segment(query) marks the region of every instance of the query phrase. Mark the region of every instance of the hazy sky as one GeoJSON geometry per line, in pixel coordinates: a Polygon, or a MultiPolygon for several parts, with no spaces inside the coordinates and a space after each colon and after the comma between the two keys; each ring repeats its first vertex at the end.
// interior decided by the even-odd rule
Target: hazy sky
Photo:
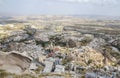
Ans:
{"type": "Polygon", "coordinates": [[[101,15],[116,16],[120,16],[120,0],[0,0],[0,15],[39,15],[43,14],[46,15],[44,14],[51,15],[101,15]]]}

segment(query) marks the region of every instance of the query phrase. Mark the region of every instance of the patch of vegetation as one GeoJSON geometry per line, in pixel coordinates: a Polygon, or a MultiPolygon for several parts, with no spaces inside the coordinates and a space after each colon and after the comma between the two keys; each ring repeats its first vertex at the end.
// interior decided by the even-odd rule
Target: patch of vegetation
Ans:
{"type": "Polygon", "coordinates": [[[79,67],[75,70],[77,70],[77,73],[84,74],[85,74],[87,70],[84,68],[79,67]]]}
{"type": "Polygon", "coordinates": [[[64,76],[64,74],[60,74],[50,73],[45,73],[47,74],[43,74],[39,75],[39,78],[42,78],[48,76],[58,76],[61,77],[59,76],[64,76]]]}
{"type": "Polygon", "coordinates": [[[64,77],[67,78],[72,78],[70,73],[65,73],[64,77]]]}
{"type": "Polygon", "coordinates": [[[9,35],[6,33],[0,33],[0,39],[4,39],[8,37],[9,35]]]}
{"type": "Polygon", "coordinates": [[[87,65],[91,64],[93,61],[94,60],[90,59],[87,61],[87,65]]]}
{"type": "Polygon", "coordinates": [[[0,70],[0,77],[4,78],[6,76],[10,74],[8,73],[4,70],[0,70]]]}
{"type": "Polygon", "coordinates": [[[66,58],[62,60],[62,64],[65,65],[72,61],[74,59],[72,57],[68,56],[66,58]]]}
{"type": "Polygon", "coordinates": [[[82,46],[85,46],[92,41],[89,39],[85,39],[81,41],[78,43],[82,46]]]}
{"type": "Polygon", "coordinates": [[[81,78],[85,78],[85,75],[84,75],[82,76],[81,77],[81,78]]]}
{"type": "Polygon", "coordinates": [[[44,48],[48,46],[49,44],[50,46],[50,42],[49,41],[47,42],[40,41],[36,41],[36,45],[40,45],[39,44],[43,46],[41,47],[45,47],[44,48]]]}
{"type": "Polygon", "coordinates": [[[39,66],[35,71],[36,74],[39,74],[40,72],[41,71],[45,68],[43,66],[39,66]]]}
{"type": "Polygon", "coordinates": [[[4,70],[0,70],[0,78],[5,78],[11,76],[9,77],[18,78],[35,78],[37,77],[30,75],[32,74],[24,74],[20,75],[14,74],[7,72],[4,70]]]}
{"type": "Polygon", "coordinates": [[[66,46],[66,41],[64,41],[64,37],[60,35],[55,35],[50,37],[50,41],[55,45],[57,46],[58,45],[64,47],[66,46]]]}

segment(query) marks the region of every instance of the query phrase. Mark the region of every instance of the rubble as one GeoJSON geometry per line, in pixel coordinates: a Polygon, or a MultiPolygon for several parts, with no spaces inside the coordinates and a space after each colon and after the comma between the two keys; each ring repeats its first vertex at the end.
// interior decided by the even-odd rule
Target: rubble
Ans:
{"type": "MultiPolygon", "coordinates": [[[[73,77],[77,78],[82,77],[89,77],[94,78],[99,77],[108,78],[104,76],[112,77],[114,73],[119,74],[119,67],[120,57],[119,42],[119,38],[117,35],[116,37],[110,34],[106,34],[102,32],[99,32],[96,27],[95,30],[90,30],[85,27],[90,27],[86,25],[82,26],[78,24],[74,27],[75,26],[61,26],[57,27],[50,24],[50,27],[48,24],[48,27],[40,29],[34,26],[27,26],[25,25],[23,29],[18,30],[10,31],[10,33],[5,37],[0,38],[0,52],[1,50],[0,54],[0,68],[12,73],[23,73],[24,71],[28,71],[33,74],[38,76],[41,75],[50,74],[52,73],[62,75],[61,78],[64,76],[62,74],[67,72],[72,73],[69,75],[73,74],[73,77]],[[112,75],[108,75],[111,71],[112,75]],[[39,69],[41,65],[42,69],[39,69]],[[14,51],[16,53],[11,53],[14,51]],[[98,33],[95,32],[98,31],[98,33]]],[[[52,77],[59,78],[59,76],[45,76],[49,78],[52,77]]],[[[92,26],[91,29],[94,29],[94,26],[92,26]]],[[[70,77],[66,77],[64,78],[69,78],[70,77]]]]}
{"type": "Polygon", "coordinates": [[[29,69],[32,70],[36,70],[38,67],[37,68],[36,63],[31,63],[29,69]]]}
{"type": "Polygon", "coordinates": [[[53,72],[60,73],[64,73],[65,71],[65,66],[60,65],[56,65],[55,67],[55,71],[53,72]]]}
{"type": "Polygon", "coordinates": [[[47,61],[45,61],[44,63],[45,65],[45,69],[44,67],[43,73],[51,73],[53,68],[53,62],[47,61]]]}

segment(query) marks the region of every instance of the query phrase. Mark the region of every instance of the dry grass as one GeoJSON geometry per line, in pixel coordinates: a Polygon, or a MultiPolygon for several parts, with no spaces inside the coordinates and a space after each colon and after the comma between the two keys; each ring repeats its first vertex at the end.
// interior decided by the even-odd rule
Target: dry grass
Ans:
{"type": "Polygon", "coordinates": [[[70,73],[60,73],[62,74],[53,73],[39,74],[34,75],[32,74],[26,74],[18,75],[9,73],[4,71],[5,70],[0,70],[0,78],[5,78],[9,77],[16,78],[42,78],[49,77],[47,78],[52,77],[61,77],[68,78],[72,78],[70,73]]]}

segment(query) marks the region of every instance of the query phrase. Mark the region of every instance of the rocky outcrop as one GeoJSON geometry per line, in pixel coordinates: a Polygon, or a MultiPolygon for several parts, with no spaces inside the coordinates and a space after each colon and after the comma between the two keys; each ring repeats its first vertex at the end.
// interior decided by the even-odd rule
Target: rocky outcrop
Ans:
{"type": "Polygon", "coordinates": [[[105,40],[101,38],[94,38],[90,43],[89,45],[88,43],[88,46],[94,49],[99,50],[101,51],[102,47],[107,44],[105,40]]]}
{"type": "Polygon", "coordinates": [[[43,32],[44,31],[37,30],[34,36],[34,39],[38,42],[48,42],[49,41],[49,37],[47,33],[43,32]]]}
{"type": "Polygon", "coordinates": [[[114,39],[110,41],[111,45],[119,49],[120,52],[120,37],[117,38],[119,39],[114,39]]]}
{"type": "Polygon", "coordinates": [[[22,73],[29,68],[31,61],[32,60],[28,57],[18,53],[14,52],[6,53],[0,52],[0,69],[4,70],[11,73],[21,74],[22,73]]]}
{"type": "Polygon", "coordinates": [[[9,36],[1,40],[3,41],[0,43],[5,43],[14,42],[18,42],[26,40],[30,37],[29,36],[28,33],[27,35],[25,31],[21,30],[19,31],[14,31],[10,33],[9,32],[9,36]]]}
{"type": "Polygon", "coordinates": [[[8,48],[6,49],[9,49],[11,51],[17,51],[21,53],[26,52],[27,55],[35,59],[39,57],[41,55],[42,51],[42,47],[40,45],[32,44],[26,44],[22,42],[23,43],[19,43],[15,42],[17,43],[10,43],[8,44],[8,48]]]}
{"type": "Polygon", "coordinates": [[[119,57],[120,53],[118,49],[114,47],[109,44],[108,46],[108,44],[104,39],[100,38],[95,38],[94,40],[93,38],[93,42],[92,40],[88,46],[101,53],[104,57],[105,58],[109,59],[109,61],[111,61],[115,63],[117,62],[117,59],[120,59],[119,57]]]}
{"type": "Polygon", "coordinates": [[[34,35],[36,33],[36,29],[31,27],[32,26],[27,25],[29,26],[25,26],[24,31],[26,31],[26,33],[30,35],[34,35]]]}
{"type": "MultiPolygon", "coordinates": [[[[82,33],[78,32],[76,28],[73,27],[72,29],[68,27],[69,28],[64,29],[64,31],[59,33],[54,31],[37,29],[26,26],[23,30],[15,31],[11,32],[8,37],[1,39],[0,46],[0,50],[8,53],[0,56],[0,68],[2,68],[9,72],[13,72],[14,74],[17,70],[17,73],[20,73],[24,71],[29,68],[31,70],[39,72],[42,72],[42,70],[40,71],[36,71],[39,69],[39,65],[43,66],[44,68],[43,73],[51,73],[51,71],[58,72],[64,72],[66,67],[63,66],[65,66],[72,61],[74,62],[75,61],[82,66],[88,66],[100,65],[105,65],[106,60],[107,58],[107,62],[106,65],[107,65],[112,62],[111,61],[115,63],[120,62],[115,60],[119,59],[118,60],[120,59],[119,54],[120,56],[119,47],[119,40],[120,39],[109,36],[104,36],[104,34],[96,36],[95,34],[87,33],[82,33]],[[31,63],[30,58],[29,60],[28,56],[34,60],[36,62],[31,63]],[[11,53],[11,51],[15,51],[18,53],[11,53]],[[57,60],[56,57],[62,61],[59,64],[60,60],[57,60]],[[60,47],[55,49],[54,48],[58,46],[60,47]],[[47,44],[49,46],[44,46],[47,44]],[[47,51],[48,49],[48,52],[44,52],[47,51]]],[[[73,68],[72,66],[71,70],[73,68]]]]}

